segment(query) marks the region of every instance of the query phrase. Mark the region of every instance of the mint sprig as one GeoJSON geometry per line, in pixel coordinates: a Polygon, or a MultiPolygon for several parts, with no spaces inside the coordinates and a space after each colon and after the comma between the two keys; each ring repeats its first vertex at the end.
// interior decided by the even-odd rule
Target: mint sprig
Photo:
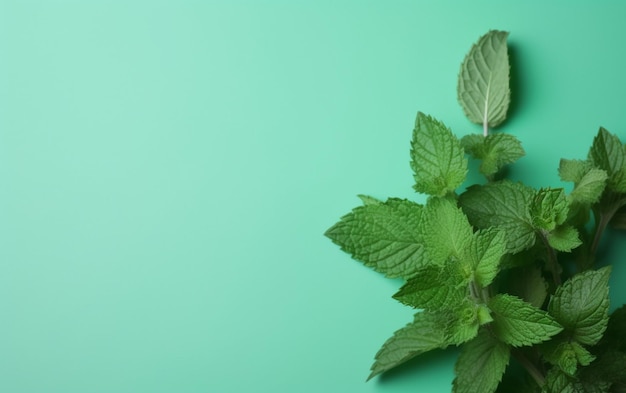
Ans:
{"type": "Polygon", "coordinates": [[[453,393],[519,391],[550,393],[573,392],[626,392],[626,309],[624,305],[609,316],[609,267],[598,267],[600,241],[609,227],[626,230],[626,147],[616,135],[601,127],[593,139],[586,159],[561,159],[557,170],[562,181],[574,183],[570,193],[559,187],[535,188],[505,179],[505,169],[526,154],[518,137],[489,130],[505,122],[510,100],[508,51],[507,44],[508,32],[493,30],[482,36],[465,57],[458,78],[457,98],[470,121],[482,125],[483,133],[468,134],[459,139],[442,121],[418,111],[411,141],[410,160],[416,192],[428,195],[425,204],[398,198],[383,200],[359,194],[362,203],[324,233],[355,259],[386,276],[405,280],[393,297],[414,310],[414,320],[395,332],[376,353],[369,379],[426,352],[461,345],[452,386],[453,393]],[[460,188],[467,179],[468,156],[480,161],[479,170],[487,182],[460,188]],[[512,384],[519,366],[527,371],[527,378],[512,384]],[[509,363],[517,364],[509,374],[509,363]]]}

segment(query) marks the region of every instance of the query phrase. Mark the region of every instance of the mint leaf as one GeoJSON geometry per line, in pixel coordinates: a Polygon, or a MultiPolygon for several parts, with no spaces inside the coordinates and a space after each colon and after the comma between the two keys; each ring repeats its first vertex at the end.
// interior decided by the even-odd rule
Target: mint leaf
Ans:
{"type": "Polygon", "coordinates": [[[533,227],[549,231],[553,230],[556,226],[561,224],[566,220],[568,212],[568,203],[563,189],[542,188],[536,193],[532,203],[531,212],[533,219],[533,227]]]}
{"type": "Polygon", "coordinates": [[[383,203],[384,202],[378,199],[367,195],[360,194],[358,195],[357,195],[364,205],[378,205],[383,203]]]}
{"type": "Polygon", "coordinates": [[[462,63],[458,79],[457,92],[459,101],[466,115],[472,122],[486,126],[494,127],[500,124],[505,120],[510,101],[509,78],[509,65],[507,43],[508,32],[492,30],[480,38],[467,55],[462,63]]]}
{"type": "Polygon", "coordinates": [[[438,196],[443,196],[453,191],[463,183],[467,173],[467,161],[459,141],[445,125],[437,120],[418,111],[411,146],[411,164],[414,174],[415,182],[414,189],[418,192],[438,196]]]}
{"type": "Polygon", "coordinates": [[[413,307],[428,310],[449,309],[457,306],[462,300],[468,296],[468,287],[462,275],[452,266],[427,265],[422,268],[402,286],[398,292],[392,297],[402,303],[413,307]]]}
{"type": "Polygon", "coordinates": [[[491,393],[495,391],[505,371],[509,361],[510,355],[510,347],[494,338],[488,331],[483,329],[476,338],[469,342],[464,346],[456,363],[455,368],[456,377],[453,383],[453,393],[491,393]]]}
{"type": "Polygon", "coordinates": [[[610,271],[610,266],[594,271],[586,271],[576,275],[559,287],[549,303],[548,312],[563,326],[570,337],[582,344],[594,345],[601,339],[609,320],[608,314],[609,302],[608,282],[610,271]]]}
{"type": "Polygon", "coordinates": [[[325,235],[355,259],[361,261],[367,266],[392,278],[398,277],[407,278],[413,275],[423,263],[424,251],[418,229],[419,222],[423,211],[423,206],[406,200],[390,199],[384,203],[361,206],[356,208],[350,213],[342,217],[338,223],[326,231],[325,235]]]}
{"type": "Polygon", "coordinates": [[[578,231],[574,228],[570,226],[562,226],[548,233],[547,239],[550,246],[556,250],[565,252],[569,252],[574,249],[581,245],[582,243],[578,236],[578,231]]]}
{"type": "Polygon", "coordinates": [[[495,227],[503,230],[506,234],[506,252],[513,254],[533,246],[536,238],[529,207],[534,196],[534,190],[520,183],[513,183],[509,181],[502,181],[481,186],[473,186],[460,196],[459,201],[463,211],[467,216],[471,224],[481,229],[486,229],[490,227],[495,227]]]}
{"type": "Polygon", "coordinates": [[[445,331],[445,326],[441,318],[438,314],[433,314],[425,312],[421,312],[414,315],[414,321],[394,333],[392,337],[385,342],[383,346],[377,353],[375,357],[375,362],[371,368],[371,373],[368,379],[370,379],[377,375],[409,360],[423,353],[446,346],[445,331]]]}
{"type": "Polygon", "coordinates": [[[503,166],[513,163],[525,155],[524,151],[519,140],[511,134],[491,134],[485,137],[477,134],[463,136],[461,143],[467,153],[473,157],[482,161],[479,169],[481,173],[488,177],[493,175],[500,171],[503,166]]]}
{"type": "Polygon", "coordinates": [[[473,236],[473,230],[465,214],[451,201],[441,198],[430,198],[424,208],[423,217],[419,227],[421,235],[424,241],[424,246],[430,262],[441,265],[447,262],[452,255],[457,259],[461,257],[473,236]]]}
{"type": "Polygon", "coordinates": [[[579,391],[575,379],[569,376],[557,368],[553,368],[547,373],[545,384],[543,388],[542,393],[584,393],[579,391]]]}
{"type": "Polygon", "coordinates": [[[493,312],[493,330],[497,337],[504,342],[516,347],[536,344],[547,340],[562,331],[563,329],[548,313],[525,302],[521,299],[511,295],[505,294],[498,294],[489,301],[489,306],[493,312]]]}
{"type": "Polygon", "coordinates": [[[596,168],[592,168],[582,176],[575,184],[575,186],[570,195],[573,201],[582,204],[592,204],[598,202],[605,188],[608,177],[606,171],[596,168]]]}
{"type": "Polygon", "coordinates": [[[470,245],[469,250],[474,270],[474,277],[477,283],[483,288],[488,286],[495,278],[499,271],[500,261],[506,250],[505,232],[494,228],[484,230],[479,230],[475,235],[470,245]]]}
{"type": "Polygon", "coordinates": [[[478,333],[480,325],[479,314],[482,308],[466,297],[455,307],[449,310],[441,310],[441,313],[446,316],[448,320],[446,326],[446,339],[447,345],[459,345],[473,339],[478,333]]]}
{"type": "Polygon", "coordinates": [[[626,193],[626,152],[618,137],[601,127],[593,142],[592,146],[587,157],[593,165],[598,168],[606,171],[608,176],[607,187],[615,192],[622,193],[626,193]]]}
{"type": "Polygon", "coordinates": [[[544,346],[542,352],[546,360],[552,364],[557,366],[564,372],[571,376],[574,376],[577,370],[579,365],[588,366],[596,357],[578,343],[574,341],[568,341],[554,342],[556,343],[551,342],[544,346]]]}
{"type": "Polygon", "coordinates": [[[592,164],[588,161],[578,160],[561,159],[558,171],[560,177],[562,181],[571,182],[578,183],[588,171],[593,168],[592,164]]]}

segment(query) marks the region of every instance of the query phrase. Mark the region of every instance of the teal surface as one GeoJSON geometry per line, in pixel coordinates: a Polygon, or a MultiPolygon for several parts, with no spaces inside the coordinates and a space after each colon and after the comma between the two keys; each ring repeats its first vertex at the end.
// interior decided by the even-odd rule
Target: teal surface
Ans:
{"type": "MultiPolygon", "coordinates": [[[[626,4],[619,2],[548,2],[358,1],[38,1],[0,1],[0,391],[10,393],[171,392],[423,392],[449,392],[455,353],[436,353],[365,383],[373,356],[389,334],[411,320],[412,311],[391,299],[400,282],[387,280],[350,259],[321,234],[341,216],[359,203],[356,194],[414,198],[408,152],[414,116],[419,109],[442,120],[460,135],[481,129],[468,123],[456,101],[456,74],[465,54],[480,35],[493,28],[510,31],[515,79],[513,111],[503,129],[520,137],[528,154],[510,174],[534,186],[560,186],[556,170],[560,157],[583,158],[600,124],[625,139],[626,52],[624,48],[626,4]]],[[[626,302],[626,237],[619,233],[606,256],[614,265],[611,294],[614,305],[626,302]]]]}

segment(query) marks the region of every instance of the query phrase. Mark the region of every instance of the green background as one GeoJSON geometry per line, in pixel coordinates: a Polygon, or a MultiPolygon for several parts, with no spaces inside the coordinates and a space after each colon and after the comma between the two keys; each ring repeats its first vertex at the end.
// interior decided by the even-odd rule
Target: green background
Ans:
{"type": "MultiPolygon", "coordinates": [[[[359,202],[356,194],[424,199],[413,193],[408,151],[413,122],[418,109],[442,120],[459,135],[481,130],[467,121],[456,101],[456,74],[465,54],[480,35],[493,28],[510,31],[514,76],[513,107],[504,129],[520,137],[527,153],[510,174],[534,186],[561,186],[556,170],[560,157],[583,158],[600,124],[626,140],[626,48],[626,6],[617,2],[548,2],[358,1],[24,1],[0,1],[0,391],[5,392],[444,392],[450,390],[455,352],[435,353],[365,384],[374,353],[393,331],[411,320],[412,311],[390,298],[401,283],[384,278],[353,261],[321,234],[359,202]]],[[[611,292],[613,307],[626,301],[626,241],[621,233],[605,255],[614,265],[611,292]]]]}

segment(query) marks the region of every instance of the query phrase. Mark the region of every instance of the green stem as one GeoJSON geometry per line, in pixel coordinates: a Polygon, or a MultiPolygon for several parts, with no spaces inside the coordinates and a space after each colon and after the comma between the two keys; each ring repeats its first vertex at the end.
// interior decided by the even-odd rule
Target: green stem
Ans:
{"type": "Polygon", "coordinates": [[[588,256],[584,268],[587,269],[593,265],[595,259],[595,255],[599,246],[602,237],[609,223],[618,210],[626,204],[626,198],[616,199],[618,200],[601,201],[600,206],[604,205],[609,207],[603,210],[597,209],[593,209],[595,220],[594,236],[590,247],[588,256]]]}

